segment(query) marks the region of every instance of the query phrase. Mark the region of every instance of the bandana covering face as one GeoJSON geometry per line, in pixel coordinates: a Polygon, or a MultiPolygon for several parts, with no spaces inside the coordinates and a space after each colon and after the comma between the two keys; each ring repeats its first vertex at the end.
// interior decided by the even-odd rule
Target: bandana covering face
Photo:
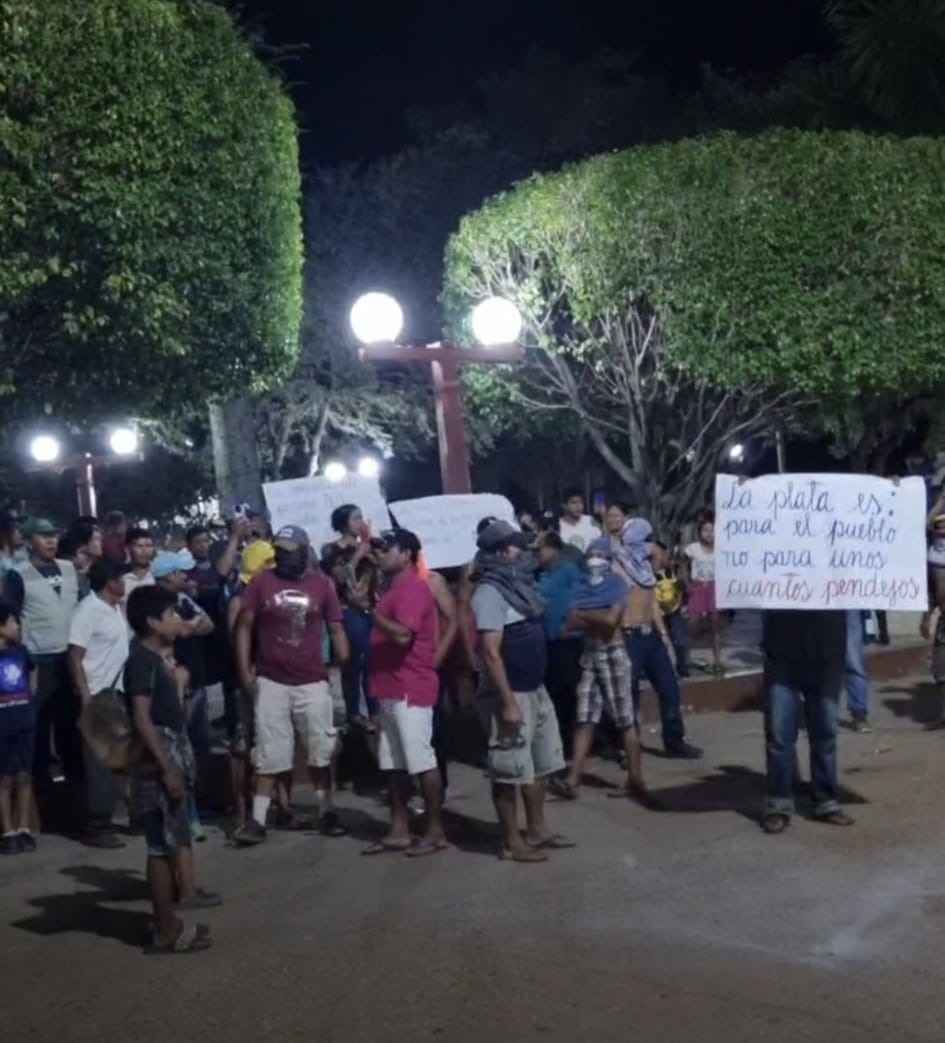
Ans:
{"type": "Polygon", "coordinates": [[[292,580],[299,579],[305,572],[308,560],[308,548],[303,545],[291,551],[279,547],[275,547],[275,574],[283,579],[292,580]]]}
{"type": "Polygon", "coordinates": [[[524,554],[512,562],[496,552],[479,551],[474,561],[474,570],[481,582],[497,589],[513,610],[530,620],[542,618],[545,610],[545,602],[538,592],[535,579],[536,563],[531,554],[524,554]]]}
{"type": "Polygon", "coordinates": [[[618,571],[623,573],[629,582],[634,586],[649,589],[657,584],[650,556],[652,550],[653,534],[650,523],[639,517],[627,521],[622,529],[619,545],[614,552],[618,571]]]}

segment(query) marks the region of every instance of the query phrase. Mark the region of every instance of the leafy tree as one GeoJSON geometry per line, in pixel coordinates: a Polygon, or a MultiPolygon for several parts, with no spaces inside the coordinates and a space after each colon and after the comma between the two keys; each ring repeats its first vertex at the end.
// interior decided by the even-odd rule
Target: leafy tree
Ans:
{"type": "Polygon", "coordinates": [[[98,0],[94,3],[0,0],[0,333],[5,401],[81,420],[117,411],[125,415],[175,414],[219,398],[262,390],[290,370],[297,353],[300,316],[301,231],[296,131],[293,109],[277,78],[257,59],[223,8],[206,0],[98,0]]]}
{"type": "Polygon", "coordinates": [[[917,132],[940,132],[945,126],[945,0],[830,0],[826,7],[827,18],[837,33],[840,45],[840,63],[867,105],[893,129],[917,132]]]}
{"type": "Polygon", "coordinates": [[[633,487],[642,505],[669,526],[703,500],[725,443],[785,422],[803,402],[852,403],[866,393],[928,388],[945,376],[945,357],[940,348],[945,332],[945,202],[935,188],[944,145],[935,141],[898,141],[861,135],[778,131],[748,139],[726,134],[598,157],[550,176],[536,176],[466,218],[449,246],[445,301],[455,321],[478,298],[497,291],[517,301],[526,316],[532,349],[527,365],[502,376],[502,394],[533,410],[575,417],[615,474],[633,487]]]}

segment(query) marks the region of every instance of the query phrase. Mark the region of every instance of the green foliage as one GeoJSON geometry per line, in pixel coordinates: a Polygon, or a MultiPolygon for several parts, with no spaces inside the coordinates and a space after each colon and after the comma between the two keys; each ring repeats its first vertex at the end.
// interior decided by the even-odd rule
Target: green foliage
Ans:
{"type": "Polygon", "coordinates": [[[675,514],[681,488],[688,494],[701,480],[697,462],[713,470],[724,439],[785,422],[784,408],[797,396],[838,406],[865,393],[925,386],[945,377],[945,200],[936,188],[944,150],[940,141],[885,139],[858,134],[775,131],[749,139],[729,133],[601,156],[550,175],[535,176],[466,218],[449,246],[444,304],[457,324],[475,299],[497,291],[517,301],[526,316],[533,351],[528,363],[495,392],[498,405],[512,397],[535,411],[562,411],[578,418],[610,466],[648,503],[675,514]]]}
{"type": "Polygon", "coordinates": [[[40,411],[45,402],[58,415],[81,419],[115,410],[124,414],[174,413],[205,406],[207,400],[265,388],[290,369],[297,354],[301,295],[301,231],[296,130],[293,108],[277,79],[258,61],[224,9],[205,0],[98,0],[94,3],[0,0],[0,336],[6,393],[40,411]]]}

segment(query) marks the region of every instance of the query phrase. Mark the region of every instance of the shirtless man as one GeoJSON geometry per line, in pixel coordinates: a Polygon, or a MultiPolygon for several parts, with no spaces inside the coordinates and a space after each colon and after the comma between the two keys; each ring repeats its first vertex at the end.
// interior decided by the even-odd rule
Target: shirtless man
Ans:
{"type": "Polygon", "coordinates": [[[614,571],[626,581],[628,590],[622,623],[628,656],[631,662],[634,703],[639,708],[641,678],[646,677],[658,696],[665,753],[669,758],[700,759],[703,750],[687,742],[682,718],[680,690],[671,655],[671,642],[656,597],[656,577],[652,566],[653,534],[650,523],[640,518],[629,519],[620,505],[610,505],[607,514],[608,530],[611,534],[611,545],[614,549],[614,571]],[[614,537],[619,514],[623,514],[624,520],[619,528],[620,536],[614,537]]]}

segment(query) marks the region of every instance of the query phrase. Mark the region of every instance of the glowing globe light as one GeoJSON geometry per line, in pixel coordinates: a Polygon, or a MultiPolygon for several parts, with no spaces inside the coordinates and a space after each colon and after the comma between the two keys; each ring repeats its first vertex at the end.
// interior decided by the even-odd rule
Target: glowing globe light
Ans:
{"type": "Polygon", "coordinates": [[[500,297],[491,297],[479,303],[473,310],[471,317],[473,332],[478,342],[486,347],[514,344],[518,339],[522,329],[522,318],[518,308],[512,302],[500,297]]]}
{"type": "Polygon", "coordinates": [[[344,480],[347,474],[347,468],[344,463],[337,461],[330,461],[325,467],[323,472],[326,479],[331,482],[340,482],[344,480]]]}
{"type": "Polygon", "coordinates": [[[139,443],[138,434],[133,428],[127,427],[120,427],[113,430],[109,439],[109,444],[112,451],[115,455],[126,456],[131,455],[137,452],[139,443]]]}
{"type": "Polygon", "coordinates": [[[358,465],[358,474],[362,477],[370,479],[378,477],[380,470],[380,463],[375,457],[365,456],[360,459],[358,465]]]}
{"type": "Polygon", "coordinates": [[[59,440],[52,435],[38,435],[31,440],[30,447],[30,454],[36,463],[45,464],[53,463],[58,459],[61,449],[59,440]]]}
{"type": "Polygon", "coordinates": [[[396,340],[403,327],[403,312],[397,301],[387,293],[371,292],[360,296],[353,306],[350,313],[350,324],[357,339],[364,345],[390,343],[396,340]]]}

